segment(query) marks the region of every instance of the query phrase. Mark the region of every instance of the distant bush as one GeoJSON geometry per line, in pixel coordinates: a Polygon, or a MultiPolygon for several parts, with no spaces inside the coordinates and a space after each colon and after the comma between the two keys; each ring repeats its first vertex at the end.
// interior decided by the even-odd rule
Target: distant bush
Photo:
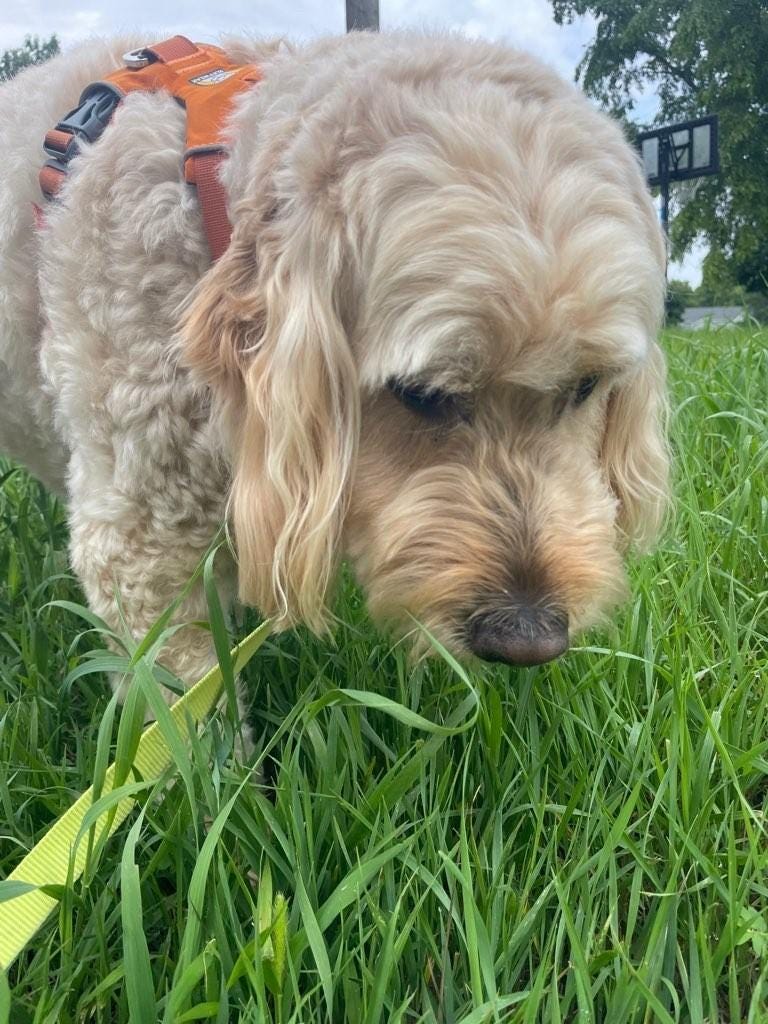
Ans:
{"type": "Polygon", "coordinates": [[[686,308],[695,304],[693,300],[694,292],[691,286],[685,281],[672,279],[668,281],[665,305],[665,323],[672,326],[680,323],[686,308]]]}
{"type": "Polygon", "coordinates": [[[47,41],[40,40],[37,36],[31,37],[26,37],[21,47],[4,51],[0,57],[0,82],[11,78],[21,70],[29,65],[41,63],[49,59],[58,53],[60,48],[57,37],[53,34],[47,41]]]}

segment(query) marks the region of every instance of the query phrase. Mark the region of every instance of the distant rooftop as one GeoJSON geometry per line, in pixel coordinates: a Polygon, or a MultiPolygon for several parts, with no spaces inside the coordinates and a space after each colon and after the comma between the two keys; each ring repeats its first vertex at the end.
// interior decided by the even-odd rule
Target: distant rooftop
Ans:
{"type": "Polygon", "coordinates": [[[743,307],[737,306],[714,306],[712,307],[690,307],[684,310],[680,326],[689,329],[699,329],[709,327],[720,327],[736,325],[744,321],[745,315],[743,307]]]}

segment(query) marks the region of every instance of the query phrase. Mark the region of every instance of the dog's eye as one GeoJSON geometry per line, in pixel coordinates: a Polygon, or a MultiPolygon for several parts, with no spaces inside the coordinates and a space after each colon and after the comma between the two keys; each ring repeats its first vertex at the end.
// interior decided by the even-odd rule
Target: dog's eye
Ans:
{"type": "Polygon", "coordinates": [[[577,406],[585,402],[593,392],[599,380],[598,374],[591,374],[581,379],[576,387],[574,391],[574,404],[577,406]]]}
{"type": "Polygon", "coordinates": [[[453,414],[461,412],[460,401],[457,397],[445,391],[414,383],[406,383],[394,380],[388,383],[389,388],[392,393],[406,408],[427,420],[443,421],[453,414]]]}

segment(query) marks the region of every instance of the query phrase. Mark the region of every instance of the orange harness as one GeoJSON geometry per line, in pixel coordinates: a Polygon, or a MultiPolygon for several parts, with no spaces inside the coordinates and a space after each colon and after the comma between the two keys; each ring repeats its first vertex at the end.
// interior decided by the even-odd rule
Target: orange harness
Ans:
{"type": "Polygon", "coordinates": [[[79,151],[79,139],[94,142],[102,133],[117,106],[128,93],[138,91],[163,91],[173,96],[186,110],[186,148],[184,156],[185,181],[197,187],[206,234],[213,259],[218,259],[228,247],[232,231],[227,214],[225,192],[218,173],[226,152],[220,137],[223,124],[236,95],[261,79],[261,72],[256,65],[233,65],[221,48],[211,45],[193,43],[182,35],[124,55],[125,67],[88,86],[81,96],[79,105],[45,135],[44,148],[49,159],[40,172],[40,186],[46,199],[54,198],[65,179],[71,158],[79,151]]]}

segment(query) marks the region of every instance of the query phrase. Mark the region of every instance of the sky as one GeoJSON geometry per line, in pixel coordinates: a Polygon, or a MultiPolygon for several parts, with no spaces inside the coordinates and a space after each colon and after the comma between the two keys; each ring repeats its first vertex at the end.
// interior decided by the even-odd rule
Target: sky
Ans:
{"type": "MultiPolygon", "coordinates": [[[[282,35],[297,40],[344,32],[345,0],[216,0],[131,0],[130,5],[121,0],[2,0],[0,11],[0,51],[20,45],[28,34],[48,37],[55,32],[63,46],[95,34],[102,35],[136,31],[153,41],[178,32],[198,41],[216,41],[220,33],[242,30],[267,36],[282,35]]],[[[592,16],[579,17],[572,25],[556,26],[549,0],[380,0],[381,30],[403,27],[431,27],[457,29],[468,35],[504,41],[538,56],[572,82],[577,64],[596,29],[592,16]]],[[[672,264],[669,275],[699,284],[702,249],[695,249],[681,264],[672,264]]],[[[652,109],[653,98],[646,98],[646,109],[652,109]]]]}

